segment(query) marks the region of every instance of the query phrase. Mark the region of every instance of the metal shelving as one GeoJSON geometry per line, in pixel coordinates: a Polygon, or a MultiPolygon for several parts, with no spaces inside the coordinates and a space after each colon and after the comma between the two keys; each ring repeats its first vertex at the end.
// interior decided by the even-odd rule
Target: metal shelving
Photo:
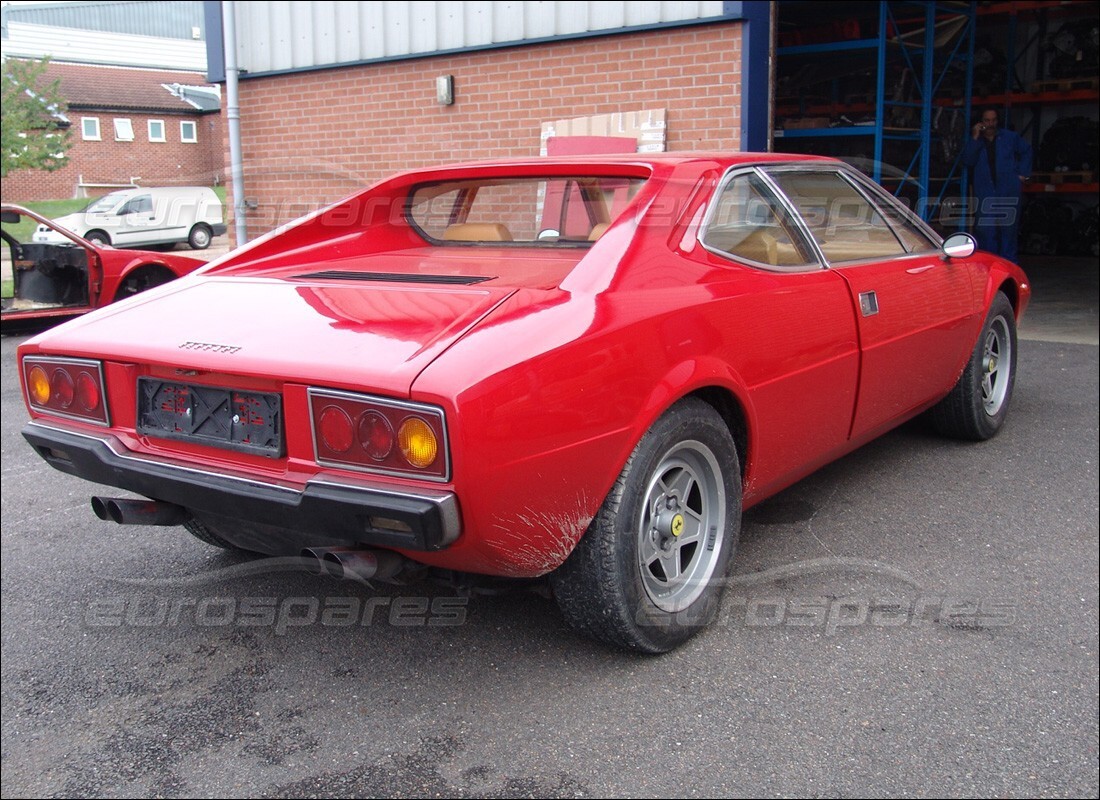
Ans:
{"type": "MultiPolygon", "coordinates": [[[[875,87],[873,103],[845,103],[834,97],[832,103],[799,103],[803,110],[831,111],[846,114],[873,113],[873,124],[775,130],[777,150],[783,140],[850,137],[872,137],[873,143],[872,178],[883,183],[896,183],[895,193],[900,194],[915,182],[919,211],[926,220],[932,218],[948,192],[957,191],[959,197],[966,197],[965,177],[957,153],[945,174],[932,175],[933,119],[938,107],[960,107],[965,120],[969,120],[975,23],[975,3],[880,0],[877,5],[877,35],[842,41],[784,46],[776,49],[781,69],[785,60],[825,54],[866,54],[872,59],[875,87]],[[915,99],[888,97],[887,73],[900,71],[907,71],[914,78],[915,99]],[[944,79],[953,71],[963,71],[965,86],[960,104],[959,94],[948,91],[944,79]],[[904,116],[906,110],[916,113],[920,123],[915,127],[886,125],[887,121],[900,112],[904,116]],[[896,163],[884,163],[889,143],[908,145],[891,153],[896,163]],[[897,174],[885,176],[884,166],[897,174]]],[[[822,5],[815,4],[818,15],[822,5]]]]}

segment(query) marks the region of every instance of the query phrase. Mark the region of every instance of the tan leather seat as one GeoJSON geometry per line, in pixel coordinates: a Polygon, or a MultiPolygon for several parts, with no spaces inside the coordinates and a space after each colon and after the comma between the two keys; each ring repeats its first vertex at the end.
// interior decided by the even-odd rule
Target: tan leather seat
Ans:
{"type": "Polygon", "coordinates": [[[447,227],[443,237],[445,241],[470,241],[474,242],[497,241],[509,242],[514,240],[506,225],[495,223],[460,223],[447,227]]]}
{"type": "Polygon", "coordinates": [[[778,265],[778,252],[777,240],[772,235],[761,230],[757,230],[747,236],[732,249],[732,255],[772,266],[778,265]]]}
{"type": "Polygon", "coordinates": [[[593,242],[599,239],[609,227],[611,223],[597,223],[591,230],[588,236],[588,241],[593,242]]]}

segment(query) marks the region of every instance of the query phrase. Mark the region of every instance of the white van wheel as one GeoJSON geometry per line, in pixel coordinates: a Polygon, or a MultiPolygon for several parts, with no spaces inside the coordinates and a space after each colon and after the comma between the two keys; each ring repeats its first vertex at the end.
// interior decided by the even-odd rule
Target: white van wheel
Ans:
{"type": "Polygon", "coordinates": [[[204,224],[199,223],[195,225],[191,230],[188,239],[188,243],[191,248],[197,250],[206,249],[210,245],[212,238],[212,230],[204,224]]]}

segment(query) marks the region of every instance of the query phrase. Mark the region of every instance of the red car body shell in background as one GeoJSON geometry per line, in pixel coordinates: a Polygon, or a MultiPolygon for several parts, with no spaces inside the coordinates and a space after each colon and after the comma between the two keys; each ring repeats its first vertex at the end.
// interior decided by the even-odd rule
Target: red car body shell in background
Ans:
{"type": "MultiPolygon", "coordinates": [[[[419,562],[456,570],[519,577],[539,576],[560,566],[584,533],[643,434],[677,399],[698,392],[725,411],[742,451],[744,504],[749,507],[932,405],[949,392],[968,361],[994,294],[1006,291],[1019,317],[1030,295],[1026,278],[1016,266],[986,253],[949,261],[938,252],[906,255],[874,264],[789,272],[761,270],[712,253],[697,238],[706,203],[727,168],[743,164],[834,163],[811,157],[715,154],[574,158],[476,164],[403,173],[217,261],[197,274],[66,325],[23,345],[19,355],[62,355],[103,360],[112,416],[110,431],[130,452],[296,487],[323,473],[386,487],[453,491],[461,514],[461,535],[443,550],[404,552],[419,562]],[[570,175],[570,169],[608,176],[649,178],[626,211],[588,250],[431,245],[405,221],[404,209],[410,186],[489,174],[500,176],[570,175]],[[310,386],[437,404],[445,412],[451,476],[437,483],[318,466],[307,395],[310,386]],[[278,460],[135,433],[135,380],[145,374],[282,394],[287,454],[278,460]],[[488,276],[484,282],[460,286],[315,279],[310,274],[326,270],[488,276]],[[879,294],[883,314],[862,319],[855,296],[869,280],[879,294]]],[[[71,430],[93,430],[93,426],[65,421],[71,430]]]]}
{"type": "Polygon", "coordinates": [[[24,215],[52,228],[88,252],[89,268],[89,301],[88,306],[35,309],[4,313],[4,320],[17,321],[71,317],[110,304],[118,298],[120,287],[135,271],[147,267],[158,267],[167,270],[175,279],[188,274],[205,265],[205,261],[185,256],[151,251],[128,249],[117,249],[110,246],[94,244],[38,214],[20,206],[4,204],[2,208],[24,215]]]}

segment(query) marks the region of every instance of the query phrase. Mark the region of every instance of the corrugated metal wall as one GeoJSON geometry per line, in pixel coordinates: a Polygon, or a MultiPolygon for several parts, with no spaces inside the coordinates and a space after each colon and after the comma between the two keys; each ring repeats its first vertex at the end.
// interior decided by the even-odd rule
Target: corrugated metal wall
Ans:
{"type": "Polygon", "coordinates": [[[207,54],[205,42],[72,29],[10,22],[9,36],[3,40],[0,50],[4,56],[39,58],[47,56],[59,61],[205,71],[207,54]]]}
{"type": "Polygon", "coordinates": [[[70,3],[37,4],[29,6],[5,6],[3,10],[4,36],[8,35],[7,25],[12,22],[26,24],[166,38],[193,40],[193,28],[198,28],[200,39],[204,38],[203,2],[196,0],[123,0],[118,2],[70,3]]]}
{"type": "Polygon", "coordinates": [[[465,2],[458,0],[407,2],[351,2],[336,0],[318,0],[314,2],[237,2],[238,57],[241,67],[253,74],[435,52],[639,26],[721,17],[725,3],[712,0],[696,2],[465,2]]]}

